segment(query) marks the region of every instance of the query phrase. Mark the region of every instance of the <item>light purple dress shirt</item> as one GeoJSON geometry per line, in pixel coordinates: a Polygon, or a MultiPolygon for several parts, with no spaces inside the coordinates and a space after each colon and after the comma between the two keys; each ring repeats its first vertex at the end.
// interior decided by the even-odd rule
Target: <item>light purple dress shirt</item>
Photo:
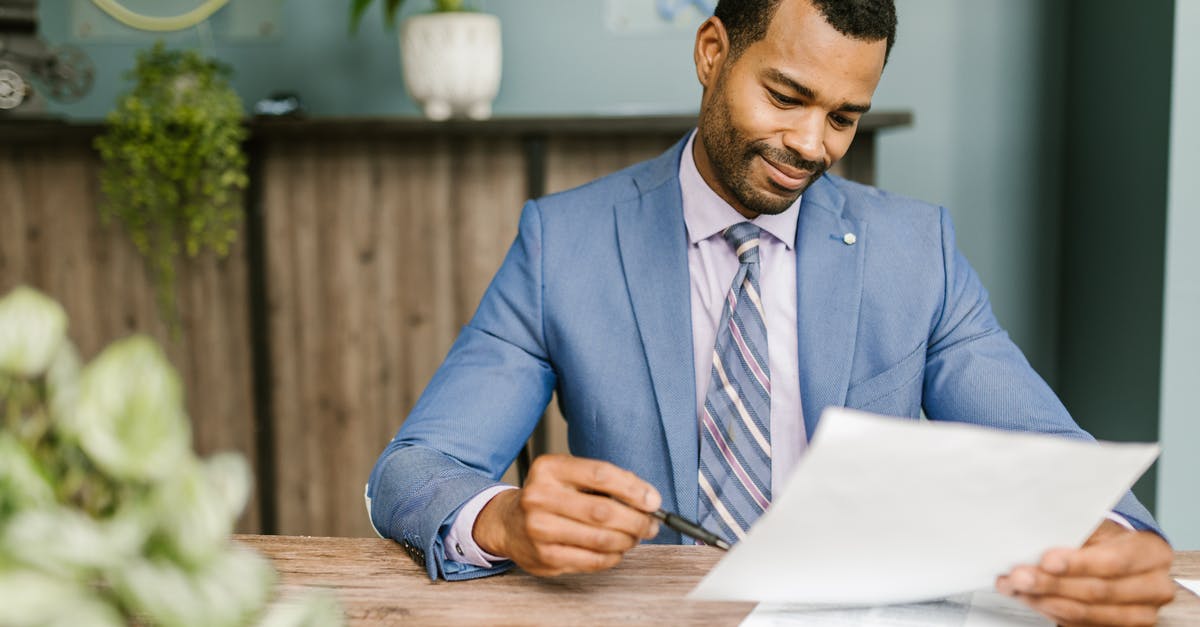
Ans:
{"type": "MultiPolygon", "coordinates": [[[[796,318],[796,274],[794,245],[799,203],[798,199],[791,207],[778,215],[757,217],[753,222],[765,232],[760,241],[760,281],[768,340],[768,358],[772,383],[771,410],[772,473],[773,490],[779,490],[805,447],[806,435],[801,411],[796,318]]],[[[724,229],[746,219],[715,193],[700,175],[693,157],[694,131],[682,154],[679,177],[682,193],[683,212],[689,240],[688,259],[691,287],[691,305],[697,408],[702,407],[711,375],[712,353],[726,295],[739,266],[737,255],[720,234],[724,229]]],[[[485,553],[473,539],[472,530],[478,514],[491,497],[514,486],[497,486],[483,491],[471,499],[460,512],[446,537],[447,559],[487,568],[503,558],[485,553]]]]}

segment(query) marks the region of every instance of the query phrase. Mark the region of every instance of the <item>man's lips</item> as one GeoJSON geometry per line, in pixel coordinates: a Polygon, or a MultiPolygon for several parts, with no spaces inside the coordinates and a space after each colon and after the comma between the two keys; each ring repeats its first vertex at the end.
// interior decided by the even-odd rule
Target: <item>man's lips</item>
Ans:
{"type": "Polygon", "coordinates": [[[759,156],[767,166],[767,171],[769,176],[776,184],[785,189],[792,191],[796,191],[802,188],[813,173],[805,170],[796,169],[786,165],[776,163],[759,154],[759,156]]]}

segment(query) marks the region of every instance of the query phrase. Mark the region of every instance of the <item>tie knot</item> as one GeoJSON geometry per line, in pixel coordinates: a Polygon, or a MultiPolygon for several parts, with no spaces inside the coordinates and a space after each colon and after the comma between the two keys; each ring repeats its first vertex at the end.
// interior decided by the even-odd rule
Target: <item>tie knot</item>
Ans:
{"type": "Polygon", "coordinates": [[[759,245],[761,229],[750,222],[740,222],[729,227],[723,232],[723,236],[736,252],[740,263],[757,263],[759,259],[759,245]]]}

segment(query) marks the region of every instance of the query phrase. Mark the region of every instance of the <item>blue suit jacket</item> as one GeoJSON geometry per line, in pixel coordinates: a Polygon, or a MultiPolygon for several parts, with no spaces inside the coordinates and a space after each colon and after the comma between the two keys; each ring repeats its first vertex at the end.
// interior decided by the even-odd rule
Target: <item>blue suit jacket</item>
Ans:
{"type": "MultiPolygon", "coordinates": [[[[678,175],[682,141],[665,154],[570,191],[526,203],[520,221],[519,234],[478,308],[398,433],[379,458],[367,486],[371,519],[380,534],[398,540],[433,577],[464,579],[494,572],[446,560],[441,538],[463,504],[482,489],[495,484],[530,435],[557,388],[573,455],[607,460],[644,478],[662,492],[665,508],[696,518],[698,449],[687,243],[678,175]]],[[[1089,439],[997,323],[977,275],[955,247],[948,211],[826,174],[804,194],[796,231],[799,365],[803,418],[811,435],[825,406],[842,406],[916,419],[923,407],[928,417],[1089,439]],[[853,246],[842,241],[845,233],[857,234],[853,246]]],[[[1152,517],[1129,493],[1115,509],[1138,527],[1154,529],[1152,517]]],[[[679,543],[680,535],[665,528],[654,542],[679,543]]]]}

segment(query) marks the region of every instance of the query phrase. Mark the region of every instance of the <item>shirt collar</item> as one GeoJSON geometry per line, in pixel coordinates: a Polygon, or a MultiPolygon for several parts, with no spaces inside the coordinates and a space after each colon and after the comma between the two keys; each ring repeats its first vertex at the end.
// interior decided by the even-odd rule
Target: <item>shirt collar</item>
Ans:
{"type": "MultiPolygon", "coordinates": [[[[690,244],[695,245],[699,242],[707,239],[729,227],[747,220],[715,192],[702,177],[696,166],[693,154],[693,144],[697,133],[694,129],[682,152],[679,171],[684,217],[690,244]]],[[[798,218],[798,207],[802,199],[798,198],[787,210],[775,215],[760,215],[751,222],[781,242],[790,250],[794,244],[798,218]]]]}

